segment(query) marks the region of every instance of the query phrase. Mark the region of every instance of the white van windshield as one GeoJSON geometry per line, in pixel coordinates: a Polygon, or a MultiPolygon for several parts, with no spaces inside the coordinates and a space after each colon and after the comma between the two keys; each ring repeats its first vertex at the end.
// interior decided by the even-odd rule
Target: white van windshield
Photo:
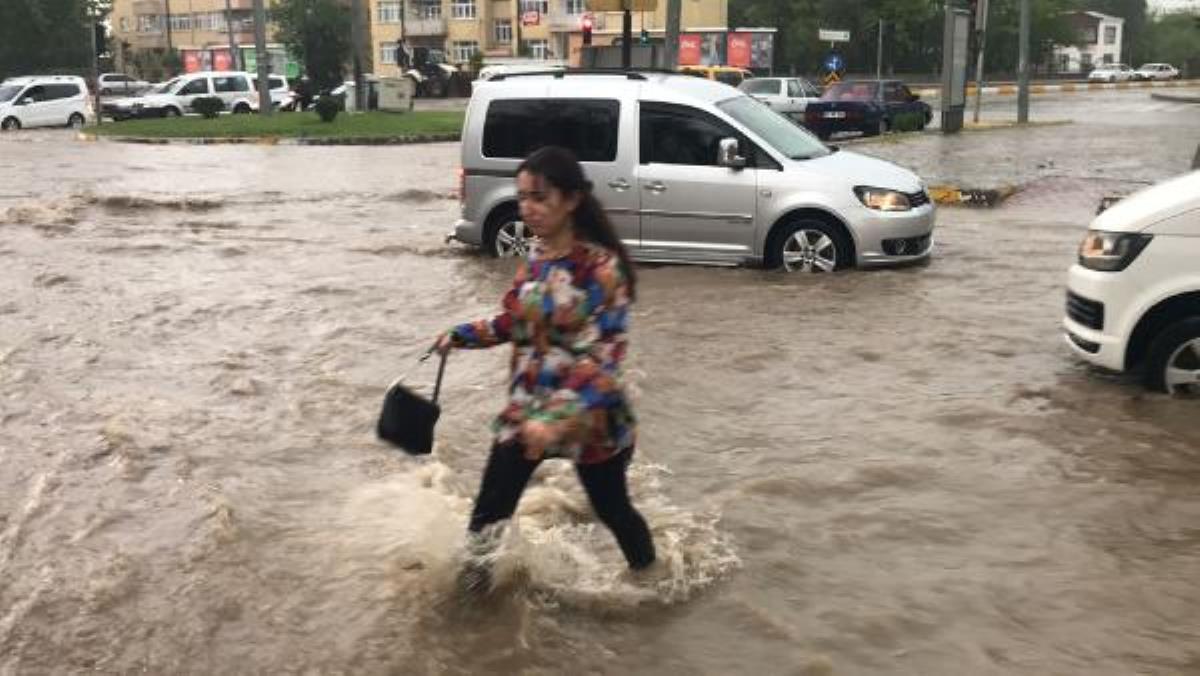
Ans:
{"type": "Polygon", "coordinates": [[[174,78],[162,84],[156,85],[149,90],[148,93],[155,94],[163,94],[171,92],[175,87],[181,83],[182,78],[174,78]]]}
{"type": "Polygon", "coordinates": [[[776,112],[764,104],[748,96],[739,96],[717,104],[718,107],[783,155],[791,159],[800,160],[822,157],[831,154],[831,150],[809,132],[776,112]]]}
{"type": "Polygon", "coordinates": [[[11,101],[23,88],[23,86],[11,85],[6,85],[4,86],[0,86],[0,103],[11,101]]]}

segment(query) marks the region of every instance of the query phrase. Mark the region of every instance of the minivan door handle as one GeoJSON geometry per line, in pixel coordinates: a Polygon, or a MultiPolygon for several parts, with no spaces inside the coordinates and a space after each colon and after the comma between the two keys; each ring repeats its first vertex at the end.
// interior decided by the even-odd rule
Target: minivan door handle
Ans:
{"type": "Polygon", "coordinates": [[[646,190],[656,194],[660,194],[666,191],[667,189],[666,185],[660,181],[655,181],[648,183],[644,186],[646,190]]]}
{"type": "Polygon", "coordinates": [[[619,192],[623,192],[627,190],[631,187],[629,182],[622,178],[609,181],[607,185],[612,189],[619,192]]]}

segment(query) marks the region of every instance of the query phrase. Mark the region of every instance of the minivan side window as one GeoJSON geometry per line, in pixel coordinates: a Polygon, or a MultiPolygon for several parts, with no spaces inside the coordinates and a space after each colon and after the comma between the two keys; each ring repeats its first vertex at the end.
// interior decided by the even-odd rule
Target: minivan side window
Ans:
{"type": "Polygon", "coordinates": [[[46,94],[45,101],[58,100],[71,98],[81,94],[78,85],[72,84],[56,84],[45,86],[46,94]]]}
{"type": "Polygon", "coordinates": [[[190,95],[207,94],[208,92],[208,82],[207,78],[199,78],[188,83],[179,91],[179,95],[184,96],[190,95]]]}
{"type": "Polygon", "coordinates": [[[640,114],[640,163],[645,164],[651,163],[702,166],[718,166],[718,153],[720,139],[741,137],[735,130],[712,117],[696,111],[691,111],[678,107],[659,107],[644,104],[640,114]]]}
{"type": "Polygon", "coordinates": [[[47,94],[44,86],[38,85],[29,87],[21,96],[20,99],[27,99],[33,102],[41,102],[47,100],[47,94]]]}
{"type": "Polygon", "coordinates": [[[220,93],[243,92],[249,91],[249,85],[245,78],[241,76],[228,76],[226,77],[217,77],[213,78],[213,83],[215,92],[220,93]]]}
{"type": "Polygon", "coordinates": [[[569,148],[583,162],[615,162],[618,147],[620,103],[616,100],[600,99],[506,99],[491,101],[486,114],[483,137],[483,157],[523,159],[540,147],[555,145],[569,148]]]}

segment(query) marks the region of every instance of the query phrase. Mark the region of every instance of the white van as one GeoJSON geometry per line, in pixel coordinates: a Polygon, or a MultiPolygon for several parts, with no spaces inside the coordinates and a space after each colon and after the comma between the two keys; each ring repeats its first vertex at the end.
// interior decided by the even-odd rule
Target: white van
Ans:
{"type": "Polygon", "coordinates": [[[0,129],[11,131],[26,127],[57,126],[81,127],[93,119],[94,114],[87,86],[83,78],[75,76],[33,76],[7,79],[0,84],[0,129]]]}
{"type": "Polygon", "coordinates": [[[1069,269],[1065,324],[1067,342],[1076,354],[1092,364],[1114,371],[1142,370],[1144,382],[1150,389],[1177,394],[1200,394],[1200,171],[1195,171],[1126,197],[1094,219],[1079,250],[1078,262],[1069,269]]]}
{"type": "Polygon", "coordinates": [[[462,129],[462,216],[451,237],[497,256],[520,255],[526,235],[517,210],[514,180],[516,168],[531,151],[546,145],[564,146],[576,153],[594,186],[594,192],[633,257],[645,261],[768,266],[789,271],[830,271],[848,267],[911,262],[927,258],[932,252],[935,209],[922,181],[912,172],[891,163],[826,146],[813,135],[737,89],[712,80],[658,72],[569,71],[552,74],[500,74],[476,83],[462,129]]]}
{"type": "Polygon", "coordinates": [[[259,101],[252,77],[244,72],[213,71],[191,73],[179,76],[152,88],[142,96],[114,100],[103,105],[103,112],[117,120],[144,117],[174,117],[193,112],[193,102],[200,97],[217,97],[222,100],[227,111],[237,114],[249,113],[258,110],[259,101]]]}

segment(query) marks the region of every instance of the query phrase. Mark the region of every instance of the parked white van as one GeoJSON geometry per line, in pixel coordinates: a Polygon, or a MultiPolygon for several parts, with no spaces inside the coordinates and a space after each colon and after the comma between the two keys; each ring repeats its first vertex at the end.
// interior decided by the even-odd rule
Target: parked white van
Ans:
{"type": "Polygon", "coordinates": [[[1079,250],[1078,262],[1069,269],[1065,324],[1067,342],[1077,355],[1093,364],[1114,371],[1142,370],[1143,380],[1150,389],[1174,393],[1200,394],[1200,171],[1195,171],[1126,197],[1094,219],[1079,250]]]}
{"type": "Polygon", "coordinates": [[[83,78],[75,76],[33,76],[7,79],[0,84],[0,130],[9,131],[28,127],[51,126],[67,126],[79,128],[95,118],[87,86],[83,78]]]}
{"type": "Polygon", "coordinates": [[[236,114],[248,113],[258,110],[259,101],[252,77],[244,72],[214,72],[191,73],[179,76],[152,88],[142,96],[114,100],[103,105],[103,112],[117,120],[144,117],[174,117],[193,112],[193,102],[199,97],[215,97],[222,99],[226,110],[236,114]]]}
{"type": "Polygon", "coordinates": [[[517,210],[514,180],[516,168],[531,151],[550,144],[570,148],[581,161],[599,199],[633,258],[649,261],[727,264],[762,264],[787,270],[827,271],[854,266],[918,261],[931,255],[935,208],[921,180],[911,172],[888,162],[832,148],[760,102],[725,84],[684,75],[654,72],[570,71],[538,74],[499,74],[475,84],[462,132],[461,217],[451,237],[499,256],[520,255],[527,236],[517,210]]]}

